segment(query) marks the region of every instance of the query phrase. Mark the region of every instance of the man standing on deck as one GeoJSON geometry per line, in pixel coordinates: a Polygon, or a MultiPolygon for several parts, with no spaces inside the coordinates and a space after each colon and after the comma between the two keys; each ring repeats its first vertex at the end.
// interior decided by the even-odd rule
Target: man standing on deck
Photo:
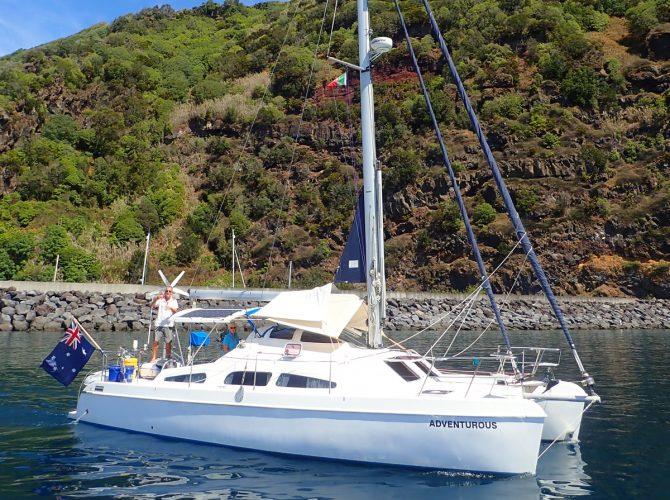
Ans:
{"type": "Polygon", "coordinates": [[[240,339],[237,333],[237,329],[235,324],[231,323],[229,326],[229,331],[225,336],[222,342],[222,347],[225,354],[232,350],[232,349],[236,348],[240,341],[240,339]]]}
{"type": "Polygon", "coordinates": [[[168,286],[163,294],[156,296],[152,302],[151,307],[157,310],[155,322],[155,334],[152,350],[152,361],[157,358],[158,345],[160,340],[164,340],[166,344],[166,354],[167,358],[171,358],[171,349],[173,337],[173,332],[172,328],[174,323],[171,319],[172,315],[178,311],[178,301],[174,298],[172,286],[168,286]]]}

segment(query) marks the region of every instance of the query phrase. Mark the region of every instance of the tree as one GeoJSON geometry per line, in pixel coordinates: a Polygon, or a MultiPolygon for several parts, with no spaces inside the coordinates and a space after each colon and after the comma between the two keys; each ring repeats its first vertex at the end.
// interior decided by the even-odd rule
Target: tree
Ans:
{"type": "Polygon", "coordinates": [[[564,97],[570,102],[582,107],[596,107],[602,90],[602,82],[598,76],[592,68],[583,66],[569,71],[561,84],[561,90],[564,97]]]}
{"type": "Polygon", "coordinates": [[[112,232],[118,242],[124,243],[130,241],[141,241],[145,236],[144,229],[136,218],[134,213],[130,209],[126,209],[118,216],[112,226],[112,232]]]}
{"type": "Polygon", "coordinates": [[[178,264],[183,265],[187,265],[194,261],[199,257],[201,250],[201,242],[199,237],[195,233],[191,233],[182,238],[180,243],[175,250],[175,256],[178,264]]]}
{"type": "Polygon", "coordinates": [[[640,3],[628,9],[625,13],[631,32],[638,37],[644,37],[659,21],[657,14],[656,3],[654,0],[649,0],[640,3]]]}
{"type": "Polygon", "coordinates": [[[301,98],[307,89],[308,78],[313,59],[313,55],[311,51],[305,47],[287,47],[281,54],[278,60],[272,80],[272,92],[286,97],[301,98]]]}
{"type": "Polygon", "coordinates": [[[40,254],[43,262],[51,264],[55,263],[56,256],[63,253],[65,249],[71,245],[72,241],[64,227],[60,225],[50,225],[44,231],[44,235],[40,244],[40,254]]]}

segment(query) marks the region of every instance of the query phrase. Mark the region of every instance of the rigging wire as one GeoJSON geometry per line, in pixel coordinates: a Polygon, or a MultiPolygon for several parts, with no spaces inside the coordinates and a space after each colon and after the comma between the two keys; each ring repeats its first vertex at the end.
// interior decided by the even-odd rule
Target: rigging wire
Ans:
{"type": "MultiPolygon", "coordinates": [[[[272,77],[277,67],[280,57],[283,52],[291,32],[290,28],[296,19],[298,10],[301,0],[297,0],[294,2],[288,2],[286,10],[288,21],[285,35],[273,64],[269,72],[269,78],[260,101],[246,135],[240,154],[233,166],[231,177],[229,181],[216,213],[212,219],[212,224],[204,246],[208,246],[221,215],[227,196],[231,189],[239,168],[242,158],[242,154],[246,151],[250,141],[253,129],[261,110],[265,104],[265,100],[272,82],[272,77]],[[296,6],[291,16],[290,12],[292,6],[296,6]]],[[[195,280],[199,274],[201,267],[201,263],[199,260],[196,269],[189,286],[193,286],[195,280]]]]}
{"type": "MultiPolygon", "coordinates": [[[[421,0],[429,19],[433,33],[444,56],[457,89],[490,168],[492,175],[507,209],[508,214],[517,235],[521,240],[524,250],[528,255],[534,272],[560,326],[590,394],[595,395],[595,381],[588,373],[584,367],[560,307],[553,292],[552,288],[535,252],[500,171],[478,119],[472,107],[468,96],[429,4],[429,0],[421,0]]],[[[398,0],[394,0],[399,13],[398,0]]]]}
{"type": "Polygon", "coordinates": [[[432,107],[431,99],[424,81],[420,67],[413,48],[411,40],[398,0],[393,0],[401,26],[405,36],[408,50],[416,72],[424,99],[438,141],[444,164],[448,172],[466,231],[473,255],[475,259],[482,282],[481,284],[487,295],[509,353],[511,354],[511,346],[507,330],[503,321],[490,283],[488,279],[486,268],[479,250],[475,234],[472,228],[465,204],[462,198],[461,191],[446,148],[440,127],[432,107]]]}
{"type": "MultiPolygon", "coordinates": [[[[299,139],[308,97],[317,60],[318,51],[320,46],[326,20],[326,15],[330,0],[326,0],[320,26],[318,37],[306,86],[298,125],[294,139],[293,147],[290,161],[286,169],[290,173],[294,163],[299,139]]],[[[264,273],[261,289],[266,287],[268,273],[272,266],[272,259],[276,245],[277,235],[282,221],[278,215],[277,220],[277,224],[274,229],[273,236],[268,258],[268,265],[264,273]]],[[[288,199],[289,181],[288,178],[279,205],[279,214],[284,211],[284,202],[288,199]]]]}

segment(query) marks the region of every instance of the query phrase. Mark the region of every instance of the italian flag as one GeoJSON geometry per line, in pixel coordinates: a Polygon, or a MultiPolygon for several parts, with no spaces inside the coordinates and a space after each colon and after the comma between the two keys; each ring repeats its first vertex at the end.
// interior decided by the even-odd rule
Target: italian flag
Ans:
{"type": "Polygon", "coordinates": [[[347,84],[347,73],[343,73],[327,85],[327,88],[333,88],[341,86],[346,86],[347,84]]]}

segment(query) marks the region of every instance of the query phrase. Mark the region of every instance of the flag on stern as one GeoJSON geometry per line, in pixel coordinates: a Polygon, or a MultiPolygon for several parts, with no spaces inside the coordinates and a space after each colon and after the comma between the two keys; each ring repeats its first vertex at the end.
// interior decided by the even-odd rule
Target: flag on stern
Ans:
{"type": "Polygon", "coordinates": [[[65,334],[50,354],[42,362],[41,367],[48,373],[58,381],[65,386],[69,385],[88,361],[92,355],[95,349],[92,345],[82,334],[80,326],[74,321],[72,321],[70,327],[66,329],[65,334]]]}
{"type": "Polygon", "coordinates": [[[347,73],[345,72],[332,81],[327,85],[327,88],[333,88],[347,85],[347,73]]]}

